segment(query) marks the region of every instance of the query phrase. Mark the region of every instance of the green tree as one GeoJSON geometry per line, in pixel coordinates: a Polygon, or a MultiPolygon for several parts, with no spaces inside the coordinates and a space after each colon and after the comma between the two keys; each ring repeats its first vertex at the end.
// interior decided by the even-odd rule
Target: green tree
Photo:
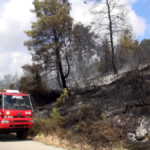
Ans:
{"type": "Polygon", "coordinates": [[[135,49],[138,45],[138,41],[135,40],[133,36],[133,34],[130,29],[125,29],[118,40],[119,44],[121,48],[126,50],[130,53],[133,54],[133,53],[135,49]]]}
{"type": "Polygon", "coordinates": [[[135,56],[133,56],[139,44],[137,40],[134,39],[134,36],[132,32],[131,28],[128,28],[124,30],[120,36],[118,40],[117,49],[116,55],[118,63],[119,68],[121,68],[125,65],[127,64],[129,65],[132,61],[133,63],[134,57],[135,56]]]}
{"type": "Polygon", "coordinates": [[[68,53],[67,44],[69,44],[69,41],[71,37],[72,29],[72,22],[73,20],[69,13],[70,13],[70,6],[67,0],[60,1],[58,0],[44,0],[42,1],[38,0],[34,0],[33,4],[35,8],[31,11],[36,14],[37,20],[36,22],[32,22],[31,30],[27,31],[25,31],[26,35],[30,37],[30,40],[24,42],[24,45],[27,46],[32,55],[32,58],[34,62],[39,64],[45,68],[46,70],[53,71],[59,70],[60,75],[63,87],[63,88],[67,88],[66,81],[65,79],[68,77],[70,70],[70,66],[68,57],[68,53]],[[63,66],[64,64],[64,60],[66,61],[65,63],[67,64],[68,68],[65,75],[63,66]]]}
{"type": "Polygon", "coordinates": [[[43,68],[39,65],[34,64],[32,65],[25,65],[22,67],[24,75],[20,78],[19,83],[19,90],[24,92],[25,93],[31,94],[31,96],[34,100],[34,101],[38,103],[39,102],[45,98],[46,96],[50,91],[47,87],[46,83],[42,78],[41,73],[43,73],[43,68]]]}
{"type": "Polygon", "coordinates": [[[31,81],[28,77],[22,76],[24,77],[21,77],[19,81],[20,85],[19,89],[25,93],[27,93],[31,94],[31,92],[34,87],[32,87],[36,84],[32,82],[31,81]],[[32,85],[32,83],[33,83],[33,84],[32,85]]]}
{"type": "Polygon", "coordinates": [[[28,92],[35,91],[38,93],[44,92],[43,93],[47,92],[48,89],[47,88],[46,84],[42,79],[41,73],[43,72],[43,69],[41,65],[35,64],[30,65],[26,64],[27,65],[22,66],[23,72],[24,70],[24,75],[20,80],[20,86],[21,90],[28,92]],[[27,89],[28,87],[28,91],[27,89]],[[24,82],[26,83],[23,83],[24,82]]]}

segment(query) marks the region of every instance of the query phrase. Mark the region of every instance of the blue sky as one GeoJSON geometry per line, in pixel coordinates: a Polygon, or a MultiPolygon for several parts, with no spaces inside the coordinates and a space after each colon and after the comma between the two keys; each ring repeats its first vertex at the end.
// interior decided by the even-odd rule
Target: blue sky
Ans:
{"type": "Polygon", "coordinates": [[[150,39],[150,0],[139,0],[134,3],[132,3],[132,7],[135,12],[137,15],[142,17],[145,18],[147,27],[146,28],[145,33],[144,31],[144,35],[137,35],[137,39],[141,40],[140,41],[144,39],[142,38],[150,39]]]}

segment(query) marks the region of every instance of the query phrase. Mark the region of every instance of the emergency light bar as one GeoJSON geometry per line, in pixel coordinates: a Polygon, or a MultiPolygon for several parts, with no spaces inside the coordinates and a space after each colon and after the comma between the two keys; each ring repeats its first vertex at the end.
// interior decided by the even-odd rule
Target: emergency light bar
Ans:
{"type": "Polygon", "coordinates": [[[19,91],[17,90],[7,90],[9,89],[5,90],[2,92],[13,93],[19,93],[19,91]]]}

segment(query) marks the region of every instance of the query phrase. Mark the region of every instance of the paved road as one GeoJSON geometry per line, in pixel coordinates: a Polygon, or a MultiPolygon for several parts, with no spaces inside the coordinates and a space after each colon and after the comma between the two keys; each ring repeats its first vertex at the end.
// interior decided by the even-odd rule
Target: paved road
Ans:
{"type": "Polygon", "coordinates": [[[0,134],[0,150],[66,150],[64,149],[55,147],[46,145],[38,142],[36,142],[32,140],[28,139],[24,141],[21,141],[16,138],[16,136],[12,135],[4,135],[0,134]]]}

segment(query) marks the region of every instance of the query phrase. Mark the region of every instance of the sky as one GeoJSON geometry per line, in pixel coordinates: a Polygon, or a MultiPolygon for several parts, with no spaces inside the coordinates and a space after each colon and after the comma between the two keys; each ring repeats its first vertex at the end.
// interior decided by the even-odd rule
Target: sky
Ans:
{"type": "MultiPolygon", "coordinates": [[[[12,74],[13,75],[17,73],[20,75],[22,74],[22,70],[21,67],[25,64],[30,64],[32,63],[30,54],[28,52],[27,47],[24,46],[24,41],[29,39],[28,38],[23,31],[28,30],[30,30],[31,22],[31,21],[35,21],[35,15],[29,11],[29,10],[34,8],[32,4],[33,0],[0,0],[0,79],[2,79],[4,75],[8,74],[12,74]]],[[[150,38],[150,0],[131,0],[129,7],[130,11],[129,15],[128,16],[134,32],[137,39],[140,41],[145,38],[147,39],[150,38]]],[[[92,20],[92,16],[88,13],[87,13],[90,7],[91,7],[91,3],[84,4],[84,0],[69,0],[72,4],[72,8],[71,15],[74,19],[74,23],[80,22],[86,25],[89,25],[92,20]]],[[[127,0],[123,0],[121,1],[125,1],[127,0]]]]}
{"type": "Polygon", "coordinates": [[[150,39],[150,14],[149,16],[150,12],[150,0],[137,0],[136,2],[132,4],[132,8],[136,14],[138,16],[142,17],[144,22],[145,22],[145,30],[143,30],[143,34],[139,34],[137,35],[137,39],[140,41],[144,39],[142,38],[149,39],[150,39]]]}

